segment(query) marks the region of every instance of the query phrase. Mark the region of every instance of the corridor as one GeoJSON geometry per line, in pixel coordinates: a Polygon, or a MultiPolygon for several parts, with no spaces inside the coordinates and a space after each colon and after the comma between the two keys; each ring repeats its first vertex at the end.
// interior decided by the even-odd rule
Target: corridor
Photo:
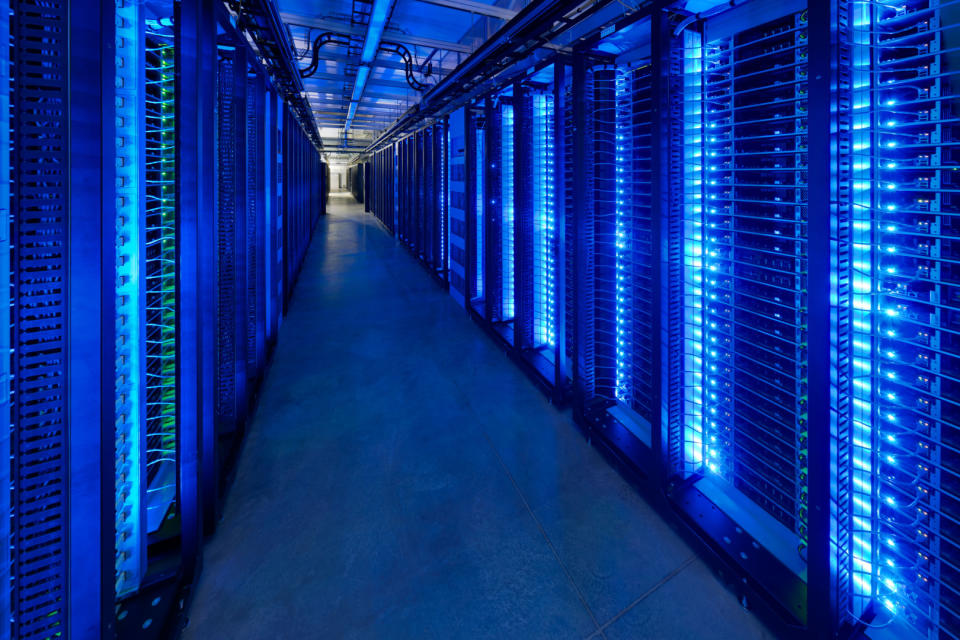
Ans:
{"type": "Polygon", "coordinates": [[[183,636],[189,640],[307,638],[595,638],[747,639],[772,637],[582,435],[567,411],[557,411],[393,238],[347,194],[335,192],[316,232],[279,339],[219,527],[206,546],[203,571],[183,636]]]}

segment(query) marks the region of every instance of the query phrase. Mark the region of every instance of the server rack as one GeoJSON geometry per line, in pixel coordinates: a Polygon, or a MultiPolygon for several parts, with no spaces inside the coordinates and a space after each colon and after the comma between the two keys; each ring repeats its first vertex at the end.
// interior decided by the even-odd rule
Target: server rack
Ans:
{"type": "Polygon", "coordinates": [[[384,206],[379,215],[386,226],[395,232],[397,237],[430,272],[442,286],[448,286],[447,248],[449,236],[447,186],[447,160],[446,123],[444,119],[415,132],[391,146],[396,148],[396,170],[393,166],[393,152],[390,147],[379,152],[383,157],[384,167],[377,180],[385,191],[384,206]]]}
{"type": "MultiPolygon", "coordinates": [[[[829,505],[832,496],[808,483],[809,468],[830,469],[829,433],[810,434],[810,412],[823,407],[813,401],[807,364],[817,348],[810,341],[810,305],[825,312],[824,299],[811,294],[808,236],[812,229],[830,238],[824,219],[808,220],[808,16],[805,3],[751,3],[688,17],[682,10],[652,11],[648,18],[629,21],[606,40],[605,50],[618,52],[600,61],[581,60],[573,83],[584,90],[574,125],[586,135],[576,162],[583,170],[574,268],[577,283],[575,416],[639,472],[664,506],[739,571],[786,623],[816,633],[836,633],[840,622],[819,606],[831,583],[829,548],[809,549],[810,530],[816,528],[818,540],[828,540],[826,517],[810,516],[810,504],[829,505]]],[[[817,282],[818,291],[829,290],[828,279],[817,282]]]]}
{"type": "Polygon", "coordinates": [[[477,179],[483,186],[482,240],[477,236],[478,245],[482,243],[483,261],[483,302],[479,317],[481,323],[511,347],[514,339],[513,321],[514,317],[514,206],[513,183],[514,161],[514,114],[511,87],[495,96],[486,97],[483,107],[483,160],[478,169],[483,175],[477,179]]]}
{"type": "Polygon", "coordinates": [[[467,120],[467,109],[460,109],[449,116],[446,143],[448,147],[446,171],[447,179],[446,195],[449,229],[447,267],[449,271],[450,293],[460,305],[465,307],[468,299],[467,230],[467,210],[466,140],[467,120]]]}
{"type": "MultiPolygon", "coordinates": [[[[118,2],[3,2],[0,38],[10,42],[10,65],[0,65],[0,170],[11,179],[0,180],[0,228],[0,264],[10,272],[2,287],[9,341],[0,369],[10,388],[2,394],[10,429],[2,435],[0,477],[12,489],[2,499],[10,519],[0,519],[11,544],[1,564],[0,614],[6,619],[2,637],[162,637],[174,633],[200,561],[203,518],[216,511],[215,352],[218,292],[216,215],[219,211],[216,153],[230,140],[234,224],[245,232],[232,238],[243,259],[233,278],[240,374],[250,397],[266,363],[269,340],[275,336],[282,288],[268,287],[268,282],[287,283],[271,258],[284,249],[277,233],[278,194],[270,188],[279,161],[275,136],[270,136],[281,101],[233,28],[225,7],[212,2],[118,2]],[[229,128],[217,139],[217,21],[224,37],[231,35],[244,64],[232,68],[229,128]]],[[[308,215],[315,218],[325,186],[313,147],[302,155],[311,172],[294,176],[287,182],[317,196],[308,215]]]]}
{"type": "Polygon", "coordinates": [[[381,149],[374,154],[371,164],[371,201],[370,210],[386,227],[393,234],[395,227],[395,146],[391,145],[385,149],[381,149]]]}
{"type": "Polygon", "coordinates": [[[486,213],[485,170],[486,112],[484,104],[480,101],[465,108],[465,128],[466,216],[467,234],[466,275],[468,283],[468,309],[473,317],[483,318],[486,310],[486,290],[484,280],[486,253],[486,213]]]}
{"type": "Polygon", "coordinates": [[[363,163],[353,166],[347,168],[347,182],[349,190],[358,203],[367,205],[365,200],[367,193],[365,186],[367,166],[363,163]]]}
{"type": "Polygon", "coordinates": [[[960,15],[944,3],[746,3],[688,14],[678,7],[623,22],[603,49],[621,51],[602,65],[581,61],[574,84],[584,90],[576,126],[586,134],[577,161],[583,169],[574,270],[577,281],[576,398],[578,418],[667,497],[659,503],[689,526],[786,621],[785,635],[957,638],[951,557],[957,536],[952,523],[952,433],[958,417],[950,374],[955,305],[949,264],[956,254],[951,228],[950,97],[954,92],[949,46],[960,15]]]}
{"type": "MultiPolygon", "coordinates": [[[[774,615],[783,636],[958,638],[956,474],[957,386],[957,238],[953,198],[956,40],[960,11],[947,0],[787,2],[656,2],[578,41],[567,70],[554,66],[554,176],[564,176],[565,191],[554,194],[555,268],[556,319],[575,329],[553,337],[569,364],[576,418],[637,479],[663,513],[708,548],[746,600],[774,615]]],[[[485,96],[471,96],[463,111],[464,292],[470,313],[514,354],[534,346],[537,327],[537,202],[536,164],[548,154],[530,154],[537,118],[530,101],[549,83],[539,68],[499,79],[485,96]]],[[[418,227],[407,202],[418,196],[414,144],[409,139],[398,143],[399,234],[413,245],[418,227]]],[[[459,163],[459,145],[451,144],[450,175],[459,163]]]]}
{"type": "Polygon", "coordinates": [[[112,522],[104,517],[113,497],[100,483],[112,484],[113,374],[109,353],[113,339],[113,317],[100,311],[113,305],[107,292],[113,283],[113,223],[102,224],[109,204],[101,200],[100,186],[112,185],[112,171],[104,159],[112,139],[112,119],[104,113],[98,95],[113,85],[101,79],[101,7],[95,3],[47,3],[41,10],[26,2],[4,2],[3,41],[10,45],[9,77],[4,69],[3,139],[4,195],[3,263],[9,270],[4,286],[4,318],[10,322],[4,360],[3,407],[9,411],[8,428],[0,439],[5,454],[2,465],[5,546],[2,595],[3,634],[24,638],[43,638],[67,631],[81,635],[97,631],[110,605],[101,589],[83,589],[89,579],[111,586],[112,522]],[[82,50],[70,45],[75,38],[95,44],[82,50]]]}
{"type": "Polygon", "coordinates": [[[368,212],[371,211],[371,204],[370,199],[373,197],[371,183],[372,171],[370,162],[364,162],[362,165],[364,204],[365,205],[364,210],[368,212]]]}
{"type": "MultiPolygon", "coordinates": [[[[812,314],[827,311],[815,294],[831,286],[809,264],[811,233],[830,234],[811,217],[807,173],[810,158],[809,33],[805,3],[786,4],[753,12],[741,23],[736,13],[721,14],[681,33],[682,61],[685,122],[695,122],[672,141],[684,159],[680,241],[683,245],[681,331],[672,336],[687,354],[677,366],[692,385],[675,399],[683,403],[672,406],[679,423],[669,435],[671,472],[697,480],[674,496],[689,517],[703,499],[742,526],[771,557],[761,559],[769,568],[756,576],[802,624],[810,624],[812,586],[806,579],[820,576],[827,556],[810,554],[811,502],[808,468],[829,469],[829,458],[808,431],[814,399],[824,390],[811,388],[810,357],[825,357],[810,340],[812,314]]],[[[816,495],[817,504],[827,504],[830,496],[816,495]]],[[[724,524],[711,533],[719,537],[724,524]]]]}
{"type": "Polygon", "coordinates": [[[846,310],[838,319],[845,330],[842,345],[850,350],[841,367],[851,393],[844,417],[851,422],[848,447],[851,463],[843,479],[849,482],[850,591],[841,606],[855,616],[879,608],[881,619],[889,617],[888,637],[952,638],[960,636],[960,595],[957,591],[958,521],[956,477],[960,470],[956,450],[960,414],[958,384],[960,341],[958,334],[960,236],[956,202],[956,95],[960,88],[956,68],[956,38],[960,24],[960,12],[951,2],[933,1],[890,4],[854,3],[844,8],[842,41],[851,61],[840,78],[846,109],[841,112],[844,145],[851,151],[841,168],[842,192],[841,229],[846,235],[846,310]]]}
{"type": "Polygon", "coordinates": [[[566,63],[541,65],[522,81],[518,81],[464,111],[464,156],[466,237],[465,266],[470,313],[556,402],[566,401],[570,385],[569,359],[572,346],[572,323],[568,322],[572,291],[565,258],[569,250],[567,239],[570,227],[565,214],[570,207],[566,192],[557,195],[557,172],[566,175],[571,146],[567,121],[572,108],[570,68],[566,63]]]}

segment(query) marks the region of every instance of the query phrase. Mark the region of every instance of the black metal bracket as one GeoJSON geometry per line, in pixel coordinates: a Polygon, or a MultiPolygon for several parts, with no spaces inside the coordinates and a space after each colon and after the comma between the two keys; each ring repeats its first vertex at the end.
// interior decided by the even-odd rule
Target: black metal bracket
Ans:
{"type": "MultiPolygon", "coordinates": [[[[311,45],[311,61],[308,66],[299,70],[300,78],[307,78],[315,74],[319,66],[319,49],[327,44],[334,45],[351,46],[351,37],[346,34],[328,31],[317,36],[311,45]]],[[[431,86],[417,80],[414,74],[415,66],[412,54],[403,44],[382,40],[377,51],[400,56],[404,63],[406,80],[409,86],[416,91],[422,92],[427,90],[431,86]]]]}

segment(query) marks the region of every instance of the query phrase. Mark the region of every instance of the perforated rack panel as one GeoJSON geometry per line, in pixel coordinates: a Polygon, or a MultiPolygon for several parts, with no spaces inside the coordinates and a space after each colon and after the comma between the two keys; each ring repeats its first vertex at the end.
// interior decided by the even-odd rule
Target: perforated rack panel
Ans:
{"type": "Polygon", "coordinates": [[[12,112],[11,140],[13,153],[11,252],[12,338],[11,384],[12,422],[12,542],[13,633],[24,639],[48,637],[66,628],[67,439],[66,426],[66,284],[68,188],[68,55],[67,2],[48,2],[41,7],[32,2],[15,2],[11,30],[14,54],[11,88],[12,112]]]}
{"type": "Polygon", "coordinates": [[[261,82],[255,73],[250,73],[247,80],[245,124],[246,182],[245,232],[246,338],[247,380],[254,381],[260,370],[263,335],[260,316],[262,287],[259,282],[261,267],[263,182],[262,175],[262,136],[261,131],[262,105],[261,82]]]}
{"type": "Polygon", "coordinates": [[[450,294],[464,307],[469,295],[467,289],[467,217],[468,205],[467,200],[466,125],[467,109],[461,108],[450,115],[448,128],[447,155],[447,195],[446,200],[449,219],[449,255],[448,266],[449,270],[450,294]]]}
{"type": "MultiPolygon", "coordinates": [[[[247,221],[251,204],[247,194],[248,184],[247,163],[247,64],[241,50],[233,48],[219,48],[218,52],[217,101],[217,292],[217,416],[222,429],[232,430],[245,416],[249,334],[247,295],[250,275],[246,267],[246,255],[248,250],[247,221]]],[[[288,222],[285,226],[288,236],[291,231],[288,222]]]]}

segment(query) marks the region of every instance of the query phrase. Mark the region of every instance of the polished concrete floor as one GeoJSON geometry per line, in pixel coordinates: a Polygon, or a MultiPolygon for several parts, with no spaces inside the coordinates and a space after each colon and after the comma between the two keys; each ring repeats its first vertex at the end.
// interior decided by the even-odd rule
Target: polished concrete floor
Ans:
{"type": "Polygon", "coordinates": [[[429,276],[349,195],[334,193],[305,262],[218,531],[207,544],[204,568],[184,635],[187,640],[309,638],[607,638],[748,639],[773,637],[581,435],[567,412],[556,410],[429,276]]]}

